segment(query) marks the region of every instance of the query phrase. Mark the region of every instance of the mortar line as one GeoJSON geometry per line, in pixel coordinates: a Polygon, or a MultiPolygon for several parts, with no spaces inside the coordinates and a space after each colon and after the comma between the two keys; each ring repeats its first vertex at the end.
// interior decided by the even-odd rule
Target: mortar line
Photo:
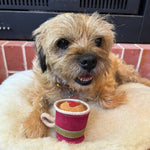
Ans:
{"type": "Polygon", "coordinates": [[[125,49],[122,45],[118,44],[117,44],[121,49],[122,47],[122,53],[120,58],[123,59],[124,55],[125,49]]]}
{"type": "Polygon", "coordinates": [[[137,65],[136,70],[138,73],[139,69],[140,66],[143,53],[143,48],[136,44],[134,44],[136,47],[140,49],[140,52],[137,65]]]}
{"type": "Polygon", "coordinates": [[[22,46],[22,51],[23,55],[24,67],[26,71],[27,69],[27,63],[25,50],[25,46],[26,46],[28,42],[25,42],[22,46]]]}
{"type": "Polygon", "coordinates": [[[2,51],[2,53],[4,64],[5,69],[6,73],[6,77],[8,77],[8,70],[6,58],[4,47],[8,42],[9,44],[9,41],[6,41],[5,43],[1,45],[2,51]]]}

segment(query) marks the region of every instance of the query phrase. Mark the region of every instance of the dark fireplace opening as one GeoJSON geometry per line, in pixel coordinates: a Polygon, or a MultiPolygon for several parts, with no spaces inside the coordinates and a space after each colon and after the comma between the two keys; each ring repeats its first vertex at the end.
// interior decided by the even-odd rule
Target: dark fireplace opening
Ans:
{"type": "Polygon", "coordinates": [[[116,36],[116,42],[143,43],[150,43],[149,33],[150,34],[149,26],[150,27],[150,0],[0,0],[0,39],[21,40],[33,40],[32,35],[32,31],[36,28],[42,23],[48,19],[58,14],[66,12],[84,13],[88,13],[90,14],[96,11],[103,15],[109,14],[108,21],[115,24],[116,36]]]}

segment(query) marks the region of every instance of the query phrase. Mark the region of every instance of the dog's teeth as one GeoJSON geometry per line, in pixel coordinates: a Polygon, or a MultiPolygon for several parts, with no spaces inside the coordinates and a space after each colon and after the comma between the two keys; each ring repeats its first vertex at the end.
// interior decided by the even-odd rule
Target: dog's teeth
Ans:
{"type": "Polygon", "coordinates": [[[75,81],[79,84],[85,86],[91,84],[92,80],[93,80],[92,76],[81,76],[75,79],[75,81]]]}
{"type": "Polygon", "coordinates": [[[84,81],[82,80],[84,79],[80,78],[81,81],[84,81]]]}
{"type": "Polygon", "coordinates": [[[92,77],[78,77],[79,80],[82,81],[86,82],[92,80],[92,77]]]}

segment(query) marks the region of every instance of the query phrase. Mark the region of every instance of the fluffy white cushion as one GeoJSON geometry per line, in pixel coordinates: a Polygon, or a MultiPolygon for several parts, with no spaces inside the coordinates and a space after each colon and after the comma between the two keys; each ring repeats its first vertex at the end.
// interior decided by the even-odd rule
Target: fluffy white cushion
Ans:
{"type": "Polygon", "coordinates": [[[55,136],[55,130],[51,129],[49,132],[49,137],[33,139],[28,139],[24,136],[23,131],[22,123],[32,109],[32,108],[25,98],[22,95],[23,90],[28,87],[28,85],[33,79],[33,75],[32,71],[23,71],[25,72],[18,73],[8,78],[0,87],[0,146],[0,150],[60,150],[122,150],[145,150],[150,148],[150,88],[140,84],[136,84],[132,83],[123,85],[119,89],[127,92],[129,100],[127,104],[118,107],[114,109],[107,110],[100,107],[95,104],[90,103],[91,107],[91,111],[86,130],[85,135],[85,139],[83,143],[77,144],[69,144],[63,141],[63,142],[58,141],[55,136]]]}

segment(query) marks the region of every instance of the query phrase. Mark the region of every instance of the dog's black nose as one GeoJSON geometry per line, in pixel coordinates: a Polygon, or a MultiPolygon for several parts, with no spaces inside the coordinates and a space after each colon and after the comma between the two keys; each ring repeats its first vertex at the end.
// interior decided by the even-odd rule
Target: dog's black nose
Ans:
{"type": "Polygon", "coordinates": [[[89,72],[96,67],[97,61],[97,60],[96,56],[90,55],[84,55],[80,57],[79,60],[79,64],[81,67],[89,72]]]}

